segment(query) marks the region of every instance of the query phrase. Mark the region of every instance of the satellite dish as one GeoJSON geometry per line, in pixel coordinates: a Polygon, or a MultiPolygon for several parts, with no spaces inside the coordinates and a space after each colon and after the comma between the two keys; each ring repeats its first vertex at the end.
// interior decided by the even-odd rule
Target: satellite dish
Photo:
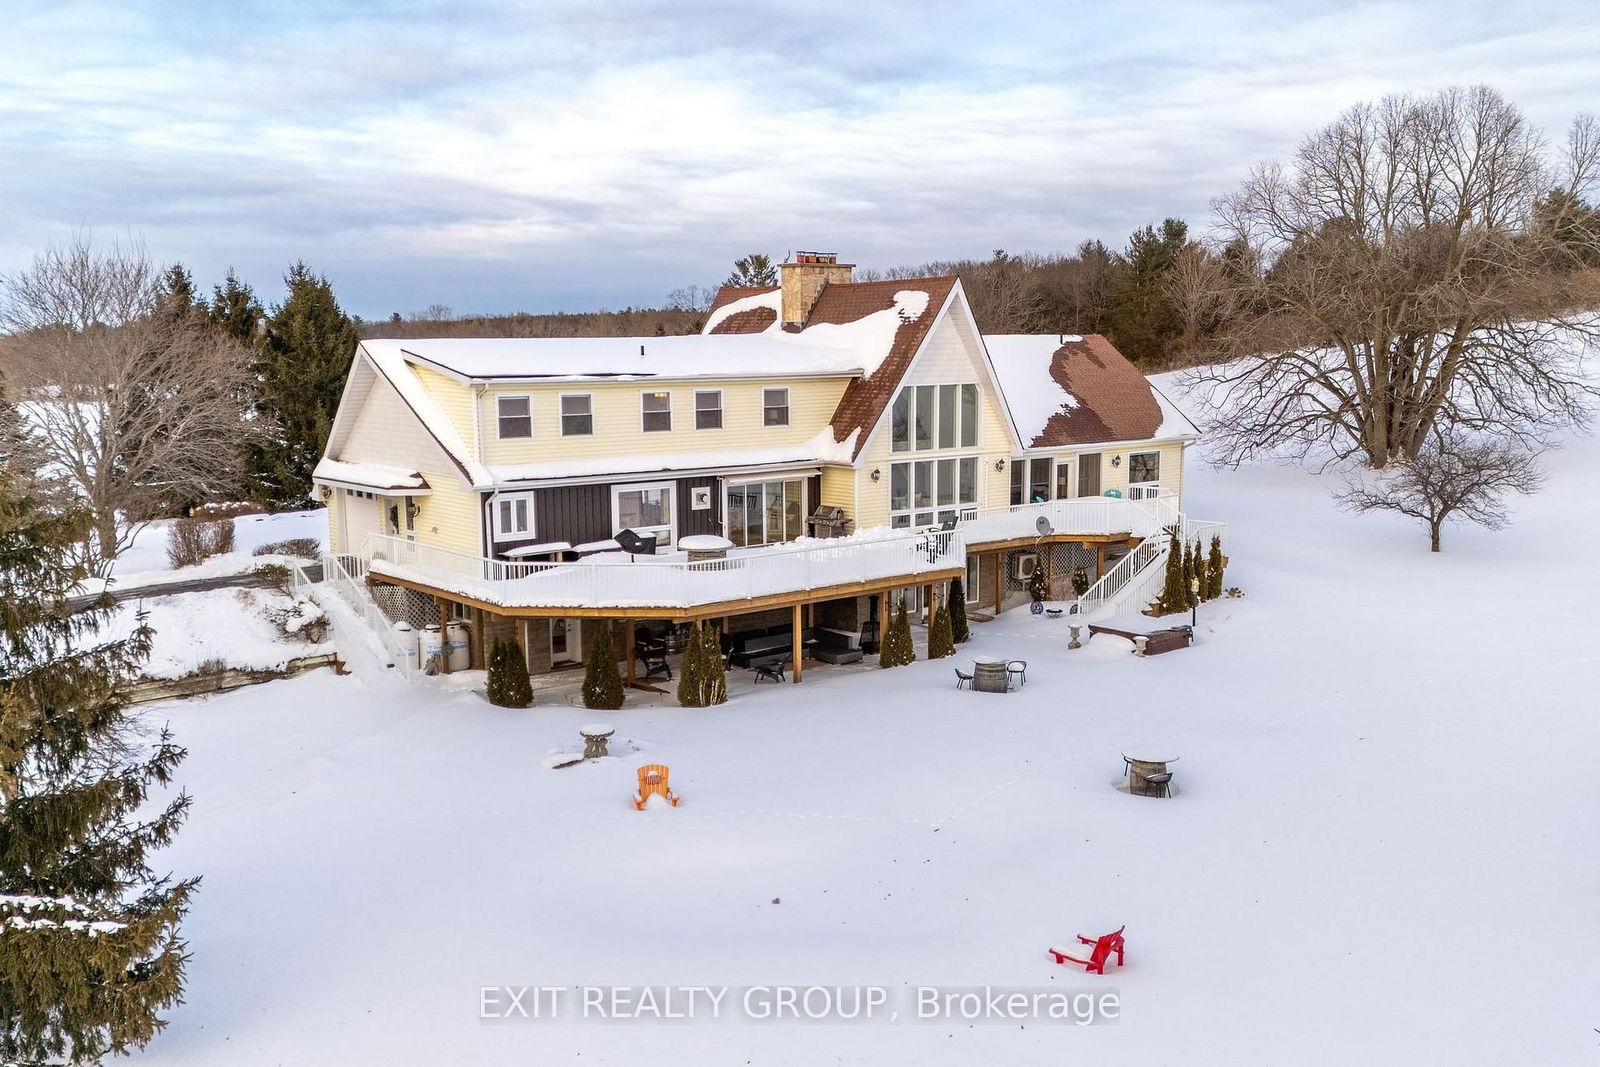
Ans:
{"type": "Polygon", "coordinates": [[[1039,515],[1036,520],[1036,529],[1040,537],[1047,536],[1053,533],[1053,528],[1048,518],[1043,515],[1039,515]]]}

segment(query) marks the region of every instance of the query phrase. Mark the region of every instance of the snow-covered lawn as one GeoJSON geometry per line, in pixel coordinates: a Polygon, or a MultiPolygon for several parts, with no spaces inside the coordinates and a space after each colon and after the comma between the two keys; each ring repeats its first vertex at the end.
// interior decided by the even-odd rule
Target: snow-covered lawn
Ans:
{"type": "Polygon", "coordinates": [[[123,602],[104,631],[105,636],[124,636],[133,630],[138,612],[144,611],[154,632],[152,651],[142,673],[151,678],[177,678],[194,672],[204,664],[220,663],[231,669],[278,670],[290,660],[334,651],[331,642],[314,643],[285,635],[267,616],[267,611],[286,612],[301,604],[300,613],[321,616],[321,611],[305,601],[296,601],[276,590],[256,588],[224,588],[123,602]]]}
{"type": "Polygon", "coordinates": [[[173,570],[167,556],[169,520],[153,522],[139,531],[132,546],[120,555],[113,569],[114,589],[128,589],[155,584],[246,573],[263,563],[284,561],[280,556],[260,557],[253,555],[255,549],[266,544],[299,538],[313,538],[326,550],[328,528],[325,508],[304,511],[245,515],[234,518],[235,548],[234,552],[212,557],[197,565],[173,570]]]}
{"type": "Polygon", "coordinates": [[[327,672],[149,712],[192,750],[179,781],[195,795],[194,815],[161,863],[206,877],[186,930],[194,955],[184,1006],[140,1061],[154,1064],[829,1063],[1560,1063],[1592,1060],[1600,1040],[1600,832],[1597,828],[1600,662],[1593,640],[1600,571],[1586,547],[1600,497],[1600,446],[1582,440],[1552,457],[1553,480],[1508,532],[1452,531],[1439,557],[1409,524],[1335,512],[1324,479],[1286,468],[1217,473],[1191,462],[1185,502],[1194,514],[1231,523],[1229,582],[1248,596],[1202,607],[1196,648],[1140,661],[1113,637],[1067,653],[1064,624],[1015,611],[975,630],[957,658],[890,671],[809,671],[802,686],[746,688],[721,709],[641,708],[609,716],[637,755],[553,771],[540,762],[599,714],[561,706],[511,712],[439,687],[375,688],[327,672]],[[1117,989],[1123,1012],[1117,1024],[914,1022],[835,1024],[716,1022],[479,1021],[480,986],[797,984],[1117,989]],[[1178,749],[1175,799],[1137,799],[1117,790],[1123,748],[1145,742],[1178,749]],[[1051,964],[1045,947],[1127,924],[1128,966],[1100,979],[1051,964]],[[1005,697],[956,691],[951,667],[987,653],[1028,659],[1028,687],[1005,697]],[[627,801],[640,762],[668,763],[683,807],[635,813],[627,801]]]}

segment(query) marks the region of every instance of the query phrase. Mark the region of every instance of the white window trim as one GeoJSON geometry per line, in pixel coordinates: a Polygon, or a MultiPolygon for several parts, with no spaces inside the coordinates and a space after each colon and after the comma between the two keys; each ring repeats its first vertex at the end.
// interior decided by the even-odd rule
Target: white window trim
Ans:
{"type": "Polygon", "coordinates": [[[718,431],[726,428],[726,410],[724,404],[724,390],[720,389],[696,389],[693,394],[693,410],[694,424],[693,429],[698,432],[705,431],[718,431]],[[699,415],[701,410],[699,406],[699,398],[704,395],[713,395],[717,396],[718,425],[714,427],[700,427],[699,422],[699,415]]]}
{"type": "Polygon", "coordinates": [[[590,392],[563,392],[558,395],[558,405],[557,412],[560,436],[595,436],[595,413],[594,394],[590,392]],[[589,399],[589,407],[590,431],[586,434],[569,434],[566,430],[564,404],[564,399],[582,397],[589,399]]]}
{"type": "Polygon", "coordinates": [[[1128,486],[1159,486],[1161,479],[1162,454],[1160,449],[1145,449],[1135,452],[1126,453],[1126,460],[1129,478],[1128,486]],[[1152,455],[1157,456],[1157,477],[1153,480],[1134,482],[1131,477],[1134,456],[1152,455]]]}
{"type": "Polygon", "coordinates": [[[905,382],[891,397],[884,410],[883,418],[887,423],[890,455],[895,457],[964,454],[983,449],[985,434],[984,387],[979,381],[940,382],[905,382]],[[944,386],[953,386],[956,391],[955,407],[957,424],[953,435],[954,445],[944,448],[938,446],[940,424],[938,392],[944,386]],[[930,387],[934,390],[933,409],[930,430],[931,447],[923,450],[916,447],[916,420],[917,404],[915,390],[920,387],[930,387]],[[964,386],[974,386],[977,398],[975,412],[974,443],[970,445],[961,444],[962,417],[961,392],[964,386]],[[893,409],[896,401],[905,390],[912,391],[908,401],[907,424],[908,432],[907,447],[896,451],[894,443],[893,409]]]}
{"type": "Polygon", "coordinates": [[[536,522],[535,493],[531,492],[501,493],[493,495],[490,502],[491,510],[490,522],[493,540],[497,543],[506,541],[525,540],[533,538],[537,528],[536,522]],[[528,528],[524,531],[503,531],[500,524],[500,503],[527,500],[528,528]]]}
{"type": "MultiPolygon", "coordinates": [[[[908,520],[908,526],[899,528],[922,529],[915,522],[915,515],[922,513],[933,513],[935,526],[939,521],[938,514],[954,511],[958,515],[983,505],[986,490],[984,466],[986,457],[973,451],[954,452],[946,450],[942,453],[900,454],[900,458],[889,459],[890,468],[885,477],[888,484],[890,524],[893,528],[896,517],[905,516],[908,520]],[[894,508],[892,494],[893,465],[927,462],[932,463],[932,489],[936,501],[938,485],[938,461],[955,461],[955,488],[958,499],[949,504],[933,503],[926,507],[894,508]],[[960,461],[969,459],[975,460],[975,474],[972,501],[959,500],[960,472],[960,461]]],[[[908,486],[908,500],[914,500],[915,488],[915,475],[913,470],[908,486]]]]}
{"type": "MultiPolygon", "coordinates": [[[[670,548],[676,546],[678,538],[679,510],[676,481],[659,481],[644,483],[614,484],[611,488],[612,522],[615,534],[625,528],[640,529],[640,527],[623,527],[620,523],[620,494],[630,492],[664,489],[671,493],[671,521],[669,525],[669,539],[664,547],[670,548]]],[[[657,529],[660,527],[644,527],[644,529],[657,529]]]]}
{"type": "MultiPolygon", "coordinates": [[[[801,536],[808,536],[807,524],[813,509],[809,498],[811,478],[820,473],[820,469],[780,472],[764,476],[741,476],[722,479],[721,496],[721,528],[723,536],[731,540],[730,515],[727,490],[731,487],[777,482],[800,481],[802,513],[801,524],[801,536]]],[[[790,542],[772,542],[768,541],[757,547],[769,547],[790,542]]],[[[763,517],[763,532],[765,535],[765,517],[763,517]]]]}
{"type": "Polygon", "coordinates": [[[792,423],[792,394],[789,387],[763,387],[761,397],[761,424],[763,428],[788,428],[792,423]],[[782,407],[785,415],[784,422],[769,424],[766,420],[766,413],[769,406],[766,401],[767,393],[772,391],[781,391],[784,395],[782,407]]]}
{"type": "MultiPolygon", "coordinates": [[[[528,440],[533,438],[533,411],[532,398],[530,394],[495,394],[496,414],[496,431],[498,440],[528,440]],[[505,436],[501,431],[502,416],[500,410],[501,401],[516,399],[526,400],[528,407],[529,433],[525,436],[505,436]]],[[[515,418],[522,416],[511,416],[515,418]]]]}
{"type": "Polygon", "coordinates": [[[641,433],[656,432],[672,432],[674,426],[672,390],[653,389],[640,391],[640,419],[641,433]],[[668,424],[666,430],[650,430],[645,425],[646,414],[661,414],[661,412],[646,412],[644,405],[646,398],[655,395],[665,395],[667,399],[667,405],[666,412],[668,424]]]}

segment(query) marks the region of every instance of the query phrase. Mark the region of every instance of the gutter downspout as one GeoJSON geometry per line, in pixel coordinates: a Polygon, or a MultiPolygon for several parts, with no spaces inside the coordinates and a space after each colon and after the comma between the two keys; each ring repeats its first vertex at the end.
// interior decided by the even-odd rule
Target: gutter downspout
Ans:
{"type": "MultiPolygon", "coordinates": [[[[483,438],[481,412],[482,400],[486,393],[486,386],[480,382],[472,385],[474,454],[481,467],[486,467],[483,438]]],[[[482,558],[488,559],[493,557],[490,529],[492,518],[493,499],[500,492],[497,488],[486,496],[480,493],[479,521],[480,525],[480,546],[482,558]]]]}

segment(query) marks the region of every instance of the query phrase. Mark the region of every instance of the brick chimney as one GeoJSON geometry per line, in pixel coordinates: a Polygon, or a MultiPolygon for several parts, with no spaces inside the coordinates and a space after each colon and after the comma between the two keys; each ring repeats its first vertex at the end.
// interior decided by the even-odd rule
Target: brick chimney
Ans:
{"type": "Polygon", "coordinates": [[[839,264],[836,252],[794,252],[792,260],[779,264],[782,294],[782,325],[803,325],[822,290],[828,283],[849,283],[852,279],[853,264],[839,264]]]}

